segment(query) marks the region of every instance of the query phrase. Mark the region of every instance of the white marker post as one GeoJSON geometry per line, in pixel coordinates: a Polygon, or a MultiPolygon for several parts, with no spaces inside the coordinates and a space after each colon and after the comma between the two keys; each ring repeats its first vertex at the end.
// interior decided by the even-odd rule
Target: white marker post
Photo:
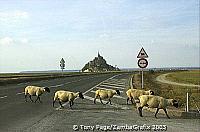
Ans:
{"type": "Polygon", "coordinates": [[[142,72],[141,82],[142,86],[141,86],[143,90],[144,86],[144,82],[143,73],[143,69],[147,67],[148,66],[148,62],[147,59],[144,58],[148,58],[148,56],[143,47],[142,48],[139,53],[137,57],[137,58],[141,58],[138,60],[138,66],[141,68],[142,72]]]}
{"type": "Polygon", "coordinates": [[[186,112],[189,112],[189,93],[187,91],[186,98],[186,112]]]}

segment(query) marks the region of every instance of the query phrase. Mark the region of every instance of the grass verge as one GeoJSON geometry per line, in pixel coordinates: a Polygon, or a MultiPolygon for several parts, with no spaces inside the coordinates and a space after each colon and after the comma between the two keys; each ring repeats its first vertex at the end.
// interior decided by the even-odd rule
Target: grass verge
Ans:
{"type": "MultiPolygon", "coordinates": [[[[189,92],[190,96],[190,108],[193,110],[197,110],[197,107],[200,108],[200,89],[195,87],[189,87],[173,85],[161,83],[156,81],[156,77],[162,74],[168,73],[172,71],[160,71],[156,72],[150,71],[145,71],[144,74],[144,87],[146,90],[151,89],[155,91],[155,94],[166,98],[173,98],[178,100],[180,105],[180,109],[183,110],[185,109],[186,103],[186,92],[189,92]]],[[[184,73],[184,78],[192,78],[190,80],[190,81],[193,79],[192,83],[196,82],[196,73],[193,72],[195,71],[184,71],[183,73],[181,72],[172,72],[171,76],[172,75],[175,75],[175,77],[180,77],[176,79],[178,79],[182,77],[184,73]],[[194,73],[194,77],[192,76],[194,73]],[[181,73],[180,74],[180,75],[177,74],[181,73]],[[187,76],[188,73],[188,77],[187,76]]],[[[140,89],[141,89],[141,76],[139,72],[134,75],[134,87],[140,89]]],[[[180,79],[182,83],[182,81],[185,79],[180,79]]]]}

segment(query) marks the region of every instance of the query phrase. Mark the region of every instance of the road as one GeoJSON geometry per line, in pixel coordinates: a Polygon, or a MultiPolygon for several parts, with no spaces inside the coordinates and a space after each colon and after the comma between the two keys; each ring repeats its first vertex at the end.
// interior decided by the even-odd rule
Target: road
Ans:
{"type": "MultiPolygon", "coordinates": [[[[129,85],[129,81],[131,74],[125,74],[112,74],[94,75],[71,77],[43,81],[39,81],[23,83],[18,84],[14,85],[0,86],[0,131],[5,132],[9,131],[40,132],[52,132],[56,131],[63,132],[74,132],[73,127],[80,131],[87,130],[91,130],[98,131],[103,130],[110,129],[110,125],[116,125],[123,130],[124,125],[133,126],[134,124],[134,129],[138,131],[138,126],[147,126],[143,128],[149,129],[149,125],[153,131],[153,125],[167,125],[167,131],[199,131],[200,119],[184,119],[174,116],[173,117],[173,113],[169,113],[172,119],[167,119],[165,115],[161,114],[158,114],[158,119],[154,118],[154,113],[146,111],[143,112],[144,117],[139,117],[136,107],[131,105],[126,105],[126,97],[125,93],[126,89],[129,85]],[[57,102],[55,108],[52,107],[52,100],[54,92],[60,89],[72,91],[80,91],[84,93],[85,99],[83,100],[78,98],[74,101],[75,103],[72,109],[70,109],[68,103],[64,104],[64,108],[62,110],[57,102]],[[50,87],[51,93],[46,93],[41,96],[42,103],[25,102],[24,97],[23,90],[26,85],[31,85],[46,86],[50,87]],[[122,93],[121,96],[114,96],[112,99],[112,105],[103,105],[99,103],[99,100],[97,100],[97,104],[93,104],[94,93],[97,88],[118,89],[122,93]]],[[[113,127],[116,129],[116,126],[113,127]]]]}

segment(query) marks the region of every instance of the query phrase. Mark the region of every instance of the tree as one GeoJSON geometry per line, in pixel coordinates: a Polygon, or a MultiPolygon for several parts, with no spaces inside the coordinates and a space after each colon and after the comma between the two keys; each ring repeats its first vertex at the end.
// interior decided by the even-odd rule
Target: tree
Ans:
{"type": "Polygon", "coordinates": [[[62,58],[60,62],[60,66],[63,73],[63,69],[65,69],[65,62],[63,58],[62,58]]]}

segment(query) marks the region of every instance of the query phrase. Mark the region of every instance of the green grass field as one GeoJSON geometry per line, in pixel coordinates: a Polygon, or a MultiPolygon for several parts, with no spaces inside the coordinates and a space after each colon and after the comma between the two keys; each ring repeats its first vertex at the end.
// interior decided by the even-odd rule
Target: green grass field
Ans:
{"type": "MultiPolygon", "coordinates": [[[[190,105],[192,109],[197,110],[196,107],[197,105],[200,109],[200,88],[194,87],[189,87],[173,85],[162,83],[156,81],[156,77],[162,74],[168,73],[171,72],[172,78],[174,74],[178,82],[184,83],[183,79],[190,80],[190,81],[186,83],[190,83],[199,84],[197,83],[199,79],[198,76],[198,72],[200,71],[187,71],[177,72],[165,71],[161,71],[159,72],[144,72],[144,87],[146,90],[150,89],[154,90],[156,95],[161,96],[167,98],[173,98],[178,100],[180,104],[180,109],[184,110],[185,109],[186,101],[186,92],[189,92],[191,97],[190,98],[190,105]]],[[[134,75],[134,87],[137,88],[141,89],[141,75],[138,73],[134,75]]],[[[176,80],[171,79],[174,81],[176,80]]]]}
{"type": "Polygon", "coordinates": [[[189,83],[199,85],[200,83],[200,70],[194,70],[190,71],[184,71],[174,72],[166,76],[168,80],[175,81],[173,82],[185,83],[189,83]]]}

